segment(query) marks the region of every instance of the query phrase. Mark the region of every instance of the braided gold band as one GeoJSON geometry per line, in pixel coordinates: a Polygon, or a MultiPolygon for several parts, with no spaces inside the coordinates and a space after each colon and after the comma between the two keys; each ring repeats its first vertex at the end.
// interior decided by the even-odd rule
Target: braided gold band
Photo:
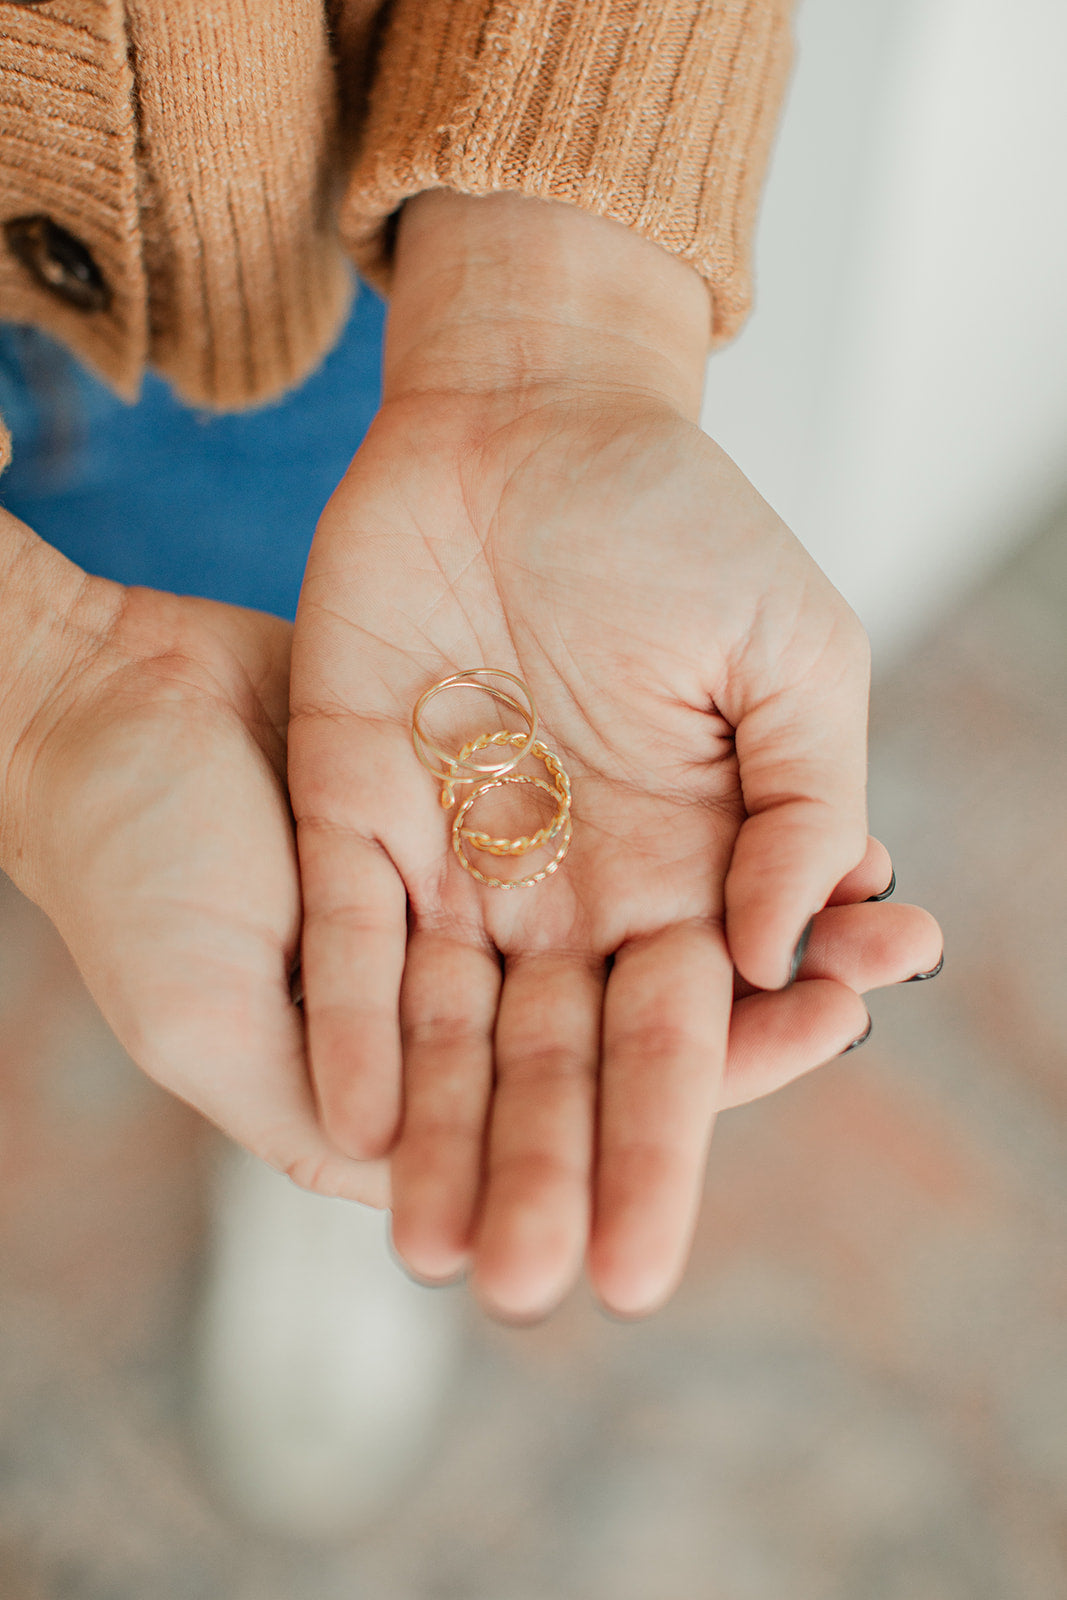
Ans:
{"type": "MultiPolygon", "coordinates": [[[[495,855],[523,855],[549,842],[562,828],[570,809],[571,798],[569,780],[557,756],[540,741],[535,741],[529,753],[543,762],[555,781],[551,786],[544,779],[517,774],[511,775],[511,781],[533,784],[557,799],[557,809],[549,823],[533,834],[512,839],[494,838],[480,831],[461,827],[458,814],[453,825],[453,832],[458,827],[464,838],[473,848],[495,855]]],[[[492,735],[482,735],[464,746],[457,759],[461,762],[471,753],[493,744],[518,743],[525,742],[522,734],[509,735],[506,731],[492,735]]],[[[484,791],[487,784],[483,784],[469,797],[471,801],[484,791]]]]}
{"type": "MultiPolygon", "coordinates": [[[[484,874],[469,860],[465,848],[467,830],[461,828],[464,818],[479,797],[488,790],[512,783],[524,783],[537,786],[552,794],[552,788],[542,779],[524,774],[509,774],[503,777],[488,780],[463,801],[453,822],[452,835],[453,850],[457,858],[471,876],[488,887],[506,889],[529,887],[543,881],[556,871],[566,855],[571,842],[572,826],[569,808],[564,815],[560,826],[560,840],[554,855],[540,870],[518,879],[502,879],[484,874]]],[[[525,841],[505,841],[513,847],[525,841]]],[[[512,849],[506,853],[522,854],[526,852],[512,849]]]]}

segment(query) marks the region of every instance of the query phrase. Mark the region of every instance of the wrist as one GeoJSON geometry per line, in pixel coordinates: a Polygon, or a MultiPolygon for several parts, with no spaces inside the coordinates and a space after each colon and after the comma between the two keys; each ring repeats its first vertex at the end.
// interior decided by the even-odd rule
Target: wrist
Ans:
{"type": "Polygon", "coordinates": [[[698,417],[711,330],[711,307],[706,285],[691,266],[619,223],[566,204],[501,193],[480,198],[433,190],[408,201],[401,214],[385,356],[385,399],[425,390],[520,394],[533,399],[539,391],[620,391],[664,401],[694,420],[698,417]]]}

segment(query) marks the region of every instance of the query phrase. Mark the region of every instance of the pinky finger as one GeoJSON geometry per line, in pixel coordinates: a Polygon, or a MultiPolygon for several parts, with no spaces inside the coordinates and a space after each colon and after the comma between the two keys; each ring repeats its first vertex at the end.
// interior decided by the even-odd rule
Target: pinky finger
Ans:
{"type": "Polygon", "coordinates": [[[826,978],[797,982],[787,990],[756,993],[735,1002],[731,1021],[726,1069],[720,1092],[719,1109],[730,1109],[769,1095],[806,1073],[848,1051],[869,1036],[871,1018],[861,998],[845,985],[826,978]]]}

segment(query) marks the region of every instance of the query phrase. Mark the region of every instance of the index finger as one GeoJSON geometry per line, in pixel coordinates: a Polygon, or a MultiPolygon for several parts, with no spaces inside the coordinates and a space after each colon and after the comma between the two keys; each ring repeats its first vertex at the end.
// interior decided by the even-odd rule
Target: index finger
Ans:
{"type": "Polygon", "coordinates": [[[401,1053],[399,1001],[407,941],[407,896],[401,876],[382,843],[338,824],[304,818],[297,824],[304,906],[302,962],[310,1071],[326,1135],[347,1154],[363,1161],[384,1155],[395,1140],[401,1109],[401,1053]]]}

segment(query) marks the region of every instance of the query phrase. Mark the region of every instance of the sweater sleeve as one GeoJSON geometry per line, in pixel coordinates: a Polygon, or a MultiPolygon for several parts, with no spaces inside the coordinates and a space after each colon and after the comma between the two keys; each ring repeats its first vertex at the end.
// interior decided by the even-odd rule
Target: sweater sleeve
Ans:
{"type": "Polygon", "coordinates": [[[392,220],[405,199],[425,189],[446,188],[475,196],[503,190],[569,203],[622,222],[692,264],[709,283],[716,345],[736,334],[751,303],[750,249],[755,213],[790,60],[789,0],[394,0],[386,12],[364,110],[361,137],[341,209],[342,238],[364,277],[388,293],[392,220]]]}

